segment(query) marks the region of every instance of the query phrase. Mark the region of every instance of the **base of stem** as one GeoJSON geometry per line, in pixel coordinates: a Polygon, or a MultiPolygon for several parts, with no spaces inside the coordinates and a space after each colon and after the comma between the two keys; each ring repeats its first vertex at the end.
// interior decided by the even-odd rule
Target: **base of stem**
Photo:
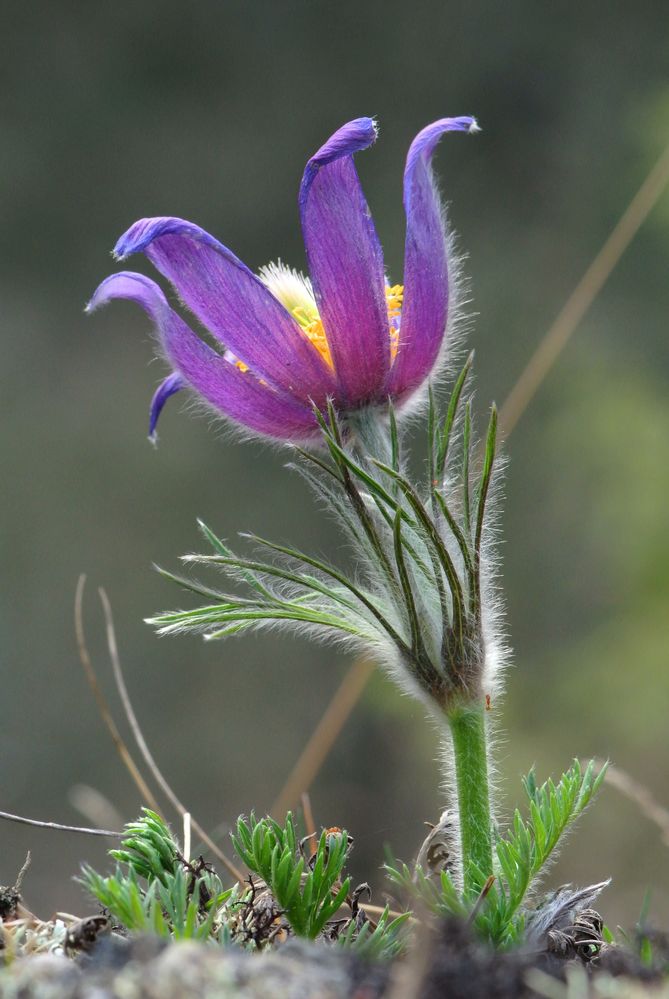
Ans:
{"type": "Polygon", "coordinates": [[[493,870],[491,820],[486,731],[484,709],[478,705],[467,705],[449,710],[447,717],[451,731],[455,766],[460,827],[462,865],[465,895],[473,897],[479,894],[493,870]]]}

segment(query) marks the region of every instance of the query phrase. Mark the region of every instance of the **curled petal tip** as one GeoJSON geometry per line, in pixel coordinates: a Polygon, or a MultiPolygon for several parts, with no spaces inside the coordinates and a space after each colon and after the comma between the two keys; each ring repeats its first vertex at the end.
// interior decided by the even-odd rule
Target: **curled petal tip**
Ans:
{"type": "Polygon", "coordinates": [[[116,243],[112,251],[113,258],[117,261],[122,261],[139,249],[141,249],[140,242],[137,238],[137,228],[144,225],[145,220],[140,220],[123,233],[116,243]]]}
{"type": "Polygon", "coordinates": [[[379,133],[379,125],[376,119],[372,117],[363,117],[358,120],[368,136],[370,137],[371,141],[375,141],[378,137],[379,133]]]}
{"type": "Polygon", "coordinates": [[[152,217],[138,220],[124,232],[118,240],[112,252],[113,257],[117,260],[121,261],[133,254],[145,250],[150,243],[159,236],[178,232],[189,224],[178,218],[166,217],[152,217]]]}
{"type": "Polygon", "coordinates": [[[372,143],[377,139],[379,131],[379,127],[376,119],[366,116],[351,120],[345,124],[338,131],[348,135],[352,139],[366,144],[363,148],[372,143]]]}
{"type": "Polygon", "coordinates": [[[371,117],[362,117],[350,121],[341,126],[320,148],[308,162],[303,185],[305,180],[312,178],[313,174],[318,168],[342,157],[352,155],[367,148],[377,139],[378,129],[376,122],[371,117]]]}
{"type": "Polygon", "coordinates": [[[444,131],[463,131],[472,134],[482,131],[475,116],[465,115],[451,118],[445,118],[433,123],[433,126],[428,126],[428,130],[434,126],[439,127],[444,131]]]}
{"type": "Polygon", "coordinates": [[[89,315],[106,304],[109,300],[105,287],[109,279],[107,278],[98,286],[84,308],[84,314],[89,315]]]}
{"type": "Polygon", "coordinates": [[[110,301],[116,299],[125,299],[134,301],[145,309],[154,319],[162,307],[166,306],[165,296],[157,284],[145,276],[134,272],[124,271],[110,275],[99,285],[85,308],[87,315],[105,305],[110,301]]]}
{"type": "Polygon", "coordinates": [[[161,413],[168,399],[173,395],[185,387],[185,383],[182,377],[176,373],[172,373],[160,384],[153,397],[150,409],[149,428],[148,439],[155,447],[157,444],[157,424],[161,413]]]}
{"type": "Polygon", "coordinates": [[[124,248],[123,243],[127,234],[128,233],[124,233],[117,242],[111,252],[111,256],[115,261],[120,262],[126,259],[129,254],[124,248]]]}

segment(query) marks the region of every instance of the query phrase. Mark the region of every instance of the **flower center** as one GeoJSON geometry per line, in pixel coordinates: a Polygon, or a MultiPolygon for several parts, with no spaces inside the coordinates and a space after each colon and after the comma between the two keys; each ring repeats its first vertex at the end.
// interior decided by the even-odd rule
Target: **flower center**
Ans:
{"type": "Polygon", "coordinates": [[[390,339],[391,363],[395,360],[399,347],[399,333],[400,319],[403,301],[404,286],[399,284],[392,286],[386,286],[385,290],[390,330],[390,339]]]}
{"type": "MultiPolygon", "coordinates": [[[[330,369],[334,371],[334,364],[322,321],[318,312],[310,281],[299,272],[288,267],[279,261],[268,265],[260,269],[260,278],[275,296],[293,316],[304,333],[330,369]]],[[[395,359],[399,346],[399,331],[404,289],[402,285],[398,284],[392,286],[386,285],[385,290],[387,312],[390,329],[389,333],[391,362],[395,359]]],[[[243,372],[249,371],[248,364],[231,356],[230,360],[243,372]]]]}
{"type": "MultiPolygon", "coordinates": [[[[334,365],[321,318],[315,304],[298,305],[292,309],[292,313],[303,331],[329,367],[334,370],[334,365]]],[[[404,289],[402,285],[385,286],[386,303],[390,328],[390,339],[391,361],[395,359],[399,344],[399,322],[401,313],[404,289]]]]}

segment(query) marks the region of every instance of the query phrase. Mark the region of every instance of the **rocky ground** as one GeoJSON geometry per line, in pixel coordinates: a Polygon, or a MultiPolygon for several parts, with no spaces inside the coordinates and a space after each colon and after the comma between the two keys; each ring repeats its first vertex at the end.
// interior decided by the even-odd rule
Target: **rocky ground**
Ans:
{"type": "Polygon", "coordinates": [[[496,954],[481,946],[463,923],[445,922],[428,938],[423,938],[409,957],[393,963],[367,963],[338,947],[292,940],[282,946],[261,953],[190,942],[167,944],[154,937],[129,939],[99,930],[98,917],[69,925],[64,921],[17,926],[3,925],[5,967],[0,972],[1,999],[219,999],[393,999],[588,999],[623,999],[647,996],[669,999],[669,984],[665,984],[659,966],[668,964],[669,948],[667,938],[656,934],[652,941],[652,963],[633,956],[632,951],[608,945],[590,962],[547,954],[496,954]]]}

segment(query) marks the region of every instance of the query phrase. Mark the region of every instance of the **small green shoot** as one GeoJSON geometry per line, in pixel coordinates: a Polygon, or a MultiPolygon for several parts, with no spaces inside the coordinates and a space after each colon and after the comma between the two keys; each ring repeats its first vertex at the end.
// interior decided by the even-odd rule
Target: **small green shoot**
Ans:
{"type": "Polygon", "coordinates": [[[232,837],[234,848],[247,867],[265,882],[285,914],[295,935],[315,939],[345,902],[350,890],[350,878],[341,879],[349,847],[348,835],[343,831],[325,831],[321,834],[314,857],[307,863],[298,841],[292,815],[288,814],[283,827],[270,818],[257,820],[252,812],[248,821],[242,817],[238,820],[236,833],[232,837]]]}
{"type": "Polygon", "coordinates": [[[106,878],[88,866],[84,866],[80,880],[84,886],[110,914],[113,920],[131,932],[152,932],[164,938],[206,940],[212,935],[218,911],[232,895],[232,890],[225,891],[218,877],[201,862],[190,864],[181,856],[178,846],[167,825],[157,813],[145,808],[140,819],[127,825],[121,848],[109,852],[117,862],[116,873],[106,878]]]}

